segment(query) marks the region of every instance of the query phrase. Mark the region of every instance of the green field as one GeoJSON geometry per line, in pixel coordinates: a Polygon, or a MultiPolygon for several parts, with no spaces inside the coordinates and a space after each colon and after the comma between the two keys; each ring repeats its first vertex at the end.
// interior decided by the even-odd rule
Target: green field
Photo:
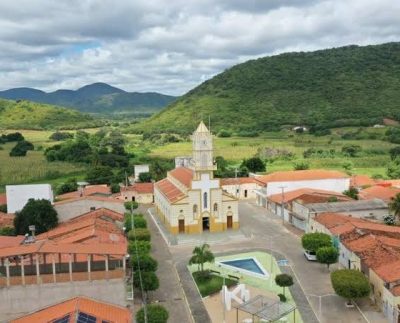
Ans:
{"type": "MultiPolygon", "coordinates": [[[[313,157],[306,159],[311,168],[343,169],[343,164],[349,160],[354,164],[354,173],[373,175],[379,174],[384,176],[386,171],[386,166],[389,161],[389,149],[396,145],[385,141],[368,139],[362,140],[342,140],[338,132],[351,131],[351,128],[335,130],[331,136],[317,137],[306,134],[294,134],[290,132],[283,132],[267,133],[255,138],[232,137],[228,138],[215,138],[214,142],[215,156],[222,156],[237,166],[244,158],[248,158],[254,156],[259,149],[267,148],[284,149],[295,154],[295,158],[289,160],[281,159],[277,159],[267,164],[267,172],[279,170],[291,170],[296,162],[304,160],[303,153],[306,149],[313,148],[327,150],[334,149],[337,153],[334,158],[317,158],[313,157]],[[356,157],[351,158],[343,156],[340,152],[344,145],[358,145],[362,147],[362,152],[356,157]]],[[[187,141],[151,147],[150,156],[168,158],[173,158],[177,156],[191,155],[192,143],[187,141]]]]}

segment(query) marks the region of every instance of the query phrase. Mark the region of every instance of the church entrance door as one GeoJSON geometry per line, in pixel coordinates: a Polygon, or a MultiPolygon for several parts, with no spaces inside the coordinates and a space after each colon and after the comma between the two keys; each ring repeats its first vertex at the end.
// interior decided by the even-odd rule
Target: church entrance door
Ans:
{"type": "Polygon", "coordinates": [[[232,228],[232,216],[227,216],[227,228],[230,229],[232,228]]]}
{"type": "Polygon", "coordinates": [[[203,217],[202,220],[202,225],[203,231],[209,231],[209,217],[203,217]]]}
{"type": "Polygon", "coordinates": [[[184,219],[180,219],[178,223],[179,225],[179,233],[185,233],[185,226],[184,219]]]}

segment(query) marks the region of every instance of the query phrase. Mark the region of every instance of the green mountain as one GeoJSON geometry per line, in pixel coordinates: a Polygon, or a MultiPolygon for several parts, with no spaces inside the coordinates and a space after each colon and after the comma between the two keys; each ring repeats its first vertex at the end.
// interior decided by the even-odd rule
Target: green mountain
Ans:
{"type": "Polygon", "coordinates": [[[0,128],[7,129],[45,129],[68,128],[78,128],[94,126],[100,122],[92,117],[74,110],[54,106],[50,105],[32,102],[24,100],[14,101],[0,99],[0,128]]]}
{"type": "Polygon", "coordinates": [[[23,99],[43,103],[58,105],[76,109],[83,112],[109,114],[121,112],[138,113],[150,113],[157,112],[176,99],[176,97],[153,92],[144,93],[132,92],[127,92],[104,83],[95,83],[81,87],[77,90],[59,90],[48,93],[40,90],[29,88],[16,88],[3,91],[0,91],[0,98],[15,100],[23,99]]]}
{"type": "Polygon", "coordinates": [[[192,131],[201,118],[207,121],[210,115],[213,130],[230,129],[236,132],[243,131],[261,131],[276,130],[283,126],[299,125],[329,127],[368,125],[381,122],[384,117],[400,120],[400,42],[371,46],[351,46],[308,52],[287,53],[248,61],[231,68],[203,83],[175,101],[159,113],[135,126],[134,130],[152,132],[169,131],[176,132],[178,128],[187,133],[192,131]]]}

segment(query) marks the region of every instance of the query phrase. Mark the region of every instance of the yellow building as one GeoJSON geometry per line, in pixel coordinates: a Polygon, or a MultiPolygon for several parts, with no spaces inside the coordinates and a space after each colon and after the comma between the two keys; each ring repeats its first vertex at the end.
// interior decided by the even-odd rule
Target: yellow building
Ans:
{"type": "Polygon", "coordinates": [[[200,233],[205,231],[214,232],[220,232],[229,229],[239,229],[238,206],[238,200],[233,196],[227,193],[222,190],[220,180],[214,177],[213,173],[216,169],[213,157],[213,140],[212,135],[202,121],[192,136],[193,148],[192,160],[189,167],[178,167],[168,173],[166,178],[156,183],[154,187],[154,195],[155,205],[157,213],[171,233],[175,234],[182,233],[200,233]]]}

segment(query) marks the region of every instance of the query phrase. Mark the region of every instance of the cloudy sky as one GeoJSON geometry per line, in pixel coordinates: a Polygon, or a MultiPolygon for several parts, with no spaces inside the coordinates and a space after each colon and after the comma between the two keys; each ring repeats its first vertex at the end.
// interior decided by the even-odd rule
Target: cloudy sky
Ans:
{"type": "Polygon", "coordinates": [[[253,58],[289,51],[306,51],[352,44],[374,44],[400,40],[400,0],[59,0],[0,0],[0,90],[16,87],[28,86],[50,91],[61,88],[74,89],[86,84],[102,81],[129,91],[156,91],[168,94],[179,95],[232,65],[253,58]]]}

